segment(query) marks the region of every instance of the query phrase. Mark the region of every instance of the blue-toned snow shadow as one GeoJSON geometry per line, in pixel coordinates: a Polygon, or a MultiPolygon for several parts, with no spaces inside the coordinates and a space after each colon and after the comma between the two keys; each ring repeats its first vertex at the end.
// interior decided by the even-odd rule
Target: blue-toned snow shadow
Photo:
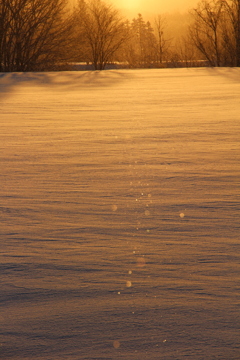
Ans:
{"type": "Polygon", "coordinates": [[[226,78],[231,81],[234,82],[240,83],[240,75],[239,68],[235,67],[208,67],[210,68],[205,68],[207,71],[209,75],[214,76],[222,77],[226,78]]]}
{"type": "Polygon", "coordinates": [[[109,70],[107,71],[81,71],[53,72],[36,72],[14,73],[0,73],[0,99],[10,95],[14,90],[20,86],[31,86],[44,87],[51,86],[53,90],[55,89],[65,91],[75,90],[82,87],[90,87],[95,88],[112,86],[123,81],[131,76],[128,72],[119,70],[109,70]]]}

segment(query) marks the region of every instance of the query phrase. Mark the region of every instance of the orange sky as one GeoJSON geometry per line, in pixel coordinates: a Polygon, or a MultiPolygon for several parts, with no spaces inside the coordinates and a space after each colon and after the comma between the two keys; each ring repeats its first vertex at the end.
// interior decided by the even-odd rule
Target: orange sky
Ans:
{"type": "Polygon", "coordinates": [[[132,14],[136,14],[140,12],[143,14],[145,13],[150,14],[157,14],[169,12],[173,12],[177,11],[184,12],[193,7],[198,3],[198,0],[109,0],[109,2],[113,3],[117,8],[122,9],[126,9],[128,13],[132,14]]]}
{"type": "MultiPolygon", "coordinates": [[[[186,12],[189,8],[193,8],[200,0],[106,0],[106,2],[112,3],[118,9],[124,11],[124,15],[135,16],[139,13],[145,14],[154,15],[160,14],[168,12],[177,12],[175,11],[186,12]]],[[[70,0],[75,4],[78,0],[70,0]]]]}

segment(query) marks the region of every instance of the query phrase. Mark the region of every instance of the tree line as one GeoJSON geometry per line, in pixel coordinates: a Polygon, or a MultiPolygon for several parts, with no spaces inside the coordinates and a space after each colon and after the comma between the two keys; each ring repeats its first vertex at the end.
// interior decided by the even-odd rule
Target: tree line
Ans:
{"type": "Polygon", "coordinates": [[[196,66],[203,64],[211,66],[240,66],[240,0],[201,0],[196,7],[190,11],[190,20],[186,32],[181,38],[168,36],[168,27],[167,18],[163,15],[158,15],[152,23],[144,20],[141,14],[130,21],[123,18],[118,10],[109,3],[102,0],[79,0],[77,6],[73,8],[70,7],[68,0],[0,0],[0,71],[40,71],[62,69],[68,69],[70,64],[83,62],[91,64],[97,70],[103,70],[110,62],[117,62],[123,66],[134,68],[141,67],[196,66]]]}

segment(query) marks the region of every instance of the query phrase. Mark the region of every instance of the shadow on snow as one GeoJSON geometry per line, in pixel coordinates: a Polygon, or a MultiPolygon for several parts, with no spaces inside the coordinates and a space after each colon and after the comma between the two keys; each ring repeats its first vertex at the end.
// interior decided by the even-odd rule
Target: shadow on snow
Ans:
{"type": "Polygon", "coordinates": [[[68,90],[75,90],[82,87],[82,86],[95,88],[112,86],[128,78],[130,74],[126,72],[121,71],[117,70],[109,70],[107,71],[92,71],[80,72],[76,71],[62,72],[45,72],[5,73],[0,73],[0,97],[9,96],[16,88],[20,86],[33,87],[35,86],[46,87],[50,86],[54,89],[65,91],[68,90]]]}

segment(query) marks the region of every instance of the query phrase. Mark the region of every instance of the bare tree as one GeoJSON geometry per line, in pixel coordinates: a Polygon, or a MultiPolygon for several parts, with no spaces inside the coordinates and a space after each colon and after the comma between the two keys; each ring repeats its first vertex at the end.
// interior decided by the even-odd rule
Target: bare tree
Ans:
{"type": "Polygon", "coordinates": [[[235,29],[236,45],[236,66],[239,67],[240,67],[240,0],[236,0],[232,3],[235,4],[235,11],[236,15],[235,19],[236,19],[234,23],[235,24],[234,29],[235,29]]]}
{"type": "Polygon", "coordinates": [[[240,0],[223,0],[223,6],[224,10],[223,15],[223,39],[224,45],[226,49],[228,57],[232,63],[232,65],[239,67],[240,65],[240,0]]]}
{"type": "Polygon", "coordinates": [[[220,33],[221,19],[221,15],[223,7],[223,2],[218,0],[213,0],[209,1],[203,0],[198,4],[198,7],[194,9],[192,13],[194,20],[194,22],[190,28],[190,33],[195,45],[198,49],[205,57],[209,62],[211,66],[222,66],[221,50],[221,46],[222,46],[220,33]]]}
{"type": "Polygon", "coordinates": [[[197,8],[192,11],[194,21],[190,28],[191,37],[199,51],[205,56],[211,66],[240,66],[240,0],[202,0],[199,4],[197,8]]]}
{"type": "Polygon", "coordinates": [[[96,70],[103,70],[109,61],[113,60],[113,57],[127,39],[127,28],[125,22],[116,9],[111,5],[106,3],[101,0],[91,0],[87,1],[83,0],[79,0],[78,10],[76,19],[77,23],[79,36],[82,45],[81,54],[83,51],[88,60],[92,62],[96,70]]]}
{"type": "Polygon", "coordinates": [[[165,36],[164,32],[167,24],[166,18],[161,15],[158,15],[155,20],[155,29],[156,33],[157,55],[158,61],[161,65],[163,62],[163,60],[166,60],[168,51],[169,49],[171,40],[170,39],[166,39],[165,36]]]}
{"type": "Polygon", "coordinates": [[[70,27],[70,23],[67,19],[67,15],[66,10],[67,0],[0,0],[0,71],[20,71],[43,70],[51,68],[57,62],[61,61],[65,58],[68,39],[68,34],[70,27]]]}

